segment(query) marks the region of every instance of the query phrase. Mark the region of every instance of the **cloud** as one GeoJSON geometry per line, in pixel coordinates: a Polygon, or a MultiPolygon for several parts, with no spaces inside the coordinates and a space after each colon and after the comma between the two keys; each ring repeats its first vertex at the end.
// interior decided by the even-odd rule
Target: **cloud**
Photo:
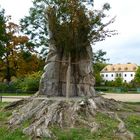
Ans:
{"type": "Polygon", "coordinates": [[[12,16],[12,20],[17,23],[20,21],[18,20],[22,18],[29,13],[29,9],[32,5],[32,0],[0,0],[0,3],[1,7],[5,9],[6,15],[10,15],[12,16]]]}
{"type": "MultiPolygon", "coordinates": [[[[110,26],[109,28],[118,30],[119,35],[106,39],[105,41],[97,43],[94,47],[93,45],[94,50],[102,49],[107,52],[107,58],[110,58],[110,63],[122,63],[133,62],[139,64],[140,64],[139,58],[140,46],[140,27],[139,29],[140,21],[139,15],[140,11],[140,0],[133,0],[135,1],[129,0],[94,0],[94,3],[95,7],[93,8],[100,9],[103,4],[107,2],[110,3],[111,7],[112,7],[109,13],[110,17],[110,18],[116,16],[117,16],[115,23],[110,26]]],[[[11,15],[14,22],[18,23],[19,19],[24,17],[24,16],[28,14],[29,10],[29,9],[32,5],[32,0],[0,0],[0,3],[2,7],[6,10],[6,14],[11,15]]]]}
{"type": "Polygon", "coordinates": [[[139,9],[140,1],[138,0],[133,1],[131,0],[116,0],[118,1],[110,0],[97,0],[99,1],[95,1],[95,5],[98,7],[102,4],[106,2],[110,3],[110,4],[112,8],[110,12],[110,14],[111,16],[116,15],[117,17],[115,22],[112,26],[111,24],[111,28],[117,29],[119,34],[117,36],[107,39],[103,42],[97,43],[95,47],[97,49],[102,49],[107,52],[107,57],[109,57],[111,63],[124,63],[131,62],[135,63],[140,64],[139,58],[140,46],[140,27],[139,29],[140,21],[139,15],[140,11],[140,7],[139,9]]]}

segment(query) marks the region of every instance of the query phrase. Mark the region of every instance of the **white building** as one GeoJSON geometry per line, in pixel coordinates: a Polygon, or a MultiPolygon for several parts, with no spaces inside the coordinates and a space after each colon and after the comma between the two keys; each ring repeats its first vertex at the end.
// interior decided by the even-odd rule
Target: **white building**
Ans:
{"type": "Polygon", "coordinates": [[[121,64],[107,65],[100,73],[100,74],[102,77],[104,81],[113,81],[116,79],[114,78],[121,77],[123,80],[123,82],[127,82],[128,83],[132,81],[134,79],[136,71],[138,68],[139,67],[135,64],[127,63],[129,64],[121,64]]]}

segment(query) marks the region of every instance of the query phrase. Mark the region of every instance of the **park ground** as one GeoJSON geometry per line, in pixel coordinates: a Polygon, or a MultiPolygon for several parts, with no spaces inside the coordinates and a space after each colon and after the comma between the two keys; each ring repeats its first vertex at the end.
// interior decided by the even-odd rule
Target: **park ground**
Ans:
{"type": "MultiPolygon", "coordinates": [[[[90,130],[86,128],[74,128],[67,130],[63,130],[56,128],[53,129],[53,131],[56,135],[58,138],[58,140],[106,140],[120,140],[114,135],[114,131],[116,127],[118,124],[118,122],[113,119],[109,118],[104,114],[98,113],[97,115],[96,113],[95,119],[100,122],[101,127],[102,125],[102,130],[99,130],[97,133],[91,134],[90,130]]],[[[101,95],[107,98],[112,98],[114,99],[123,101],[128,102],[130,101],[132,103],[126,103],[125,108],[121,110],[117,110],[117,112],[121,118],[122,118],[125,123],[128,130],[134,133],[135,137],[134,136],[134,140],[140,140],[140,94],[112,94],[108,93],[101,95]]],[[[29,136],[24,135],[22,132],[22,128],[8,129],[8,125],[7,122],[12,113],[13,110],[3,110],[3,107],[9,104],[8,102],[10,101],[19,100],[23,98],[27,98],[30,96],[9,96],[9,98],[3,98],[3,101],[5,102],[0,102],[0,140],[31,140],[31,137],[29,136]]],[[[26,125],[30,122],[25,122],[22,127],[26,127],[26,125]]],[[[43,138],[45,139],[40,139],[43,140],[50,140],[52,139],[43,138]]]]}
{"type": "MultiPolygon", "coordinates": [[[[114,99],[118,101],[127,102],[140,102],[140,94],[136,94],[130,93],[132,94],[128,94],[124,93],[126,94],[118,93],[119,94],[113,93],[104,93],[100,96],[102,96],[109,99],[114,99]]],[[[2,96],[2,102],[11,102],[23,99],[23,98],[27,98],[30,96],[2,96]]]]}

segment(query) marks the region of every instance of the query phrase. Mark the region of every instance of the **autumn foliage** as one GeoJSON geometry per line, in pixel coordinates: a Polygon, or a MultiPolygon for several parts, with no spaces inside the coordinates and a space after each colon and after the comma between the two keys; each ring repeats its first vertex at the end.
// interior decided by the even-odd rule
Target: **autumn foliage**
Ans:
{"type": "Polygon", "coordinates": [[[10,22],[10,17],[8,17],[4,16],[4,12],[2,11],[0,11],[1,12],[0,17],[0,28],[1,26],[0,33],[0,81],[4,81],[4,78],[8,83],[10,82],[12,77],[23,77],[28,74],[30,74],[41,69],[43,67],[44,61],[40,58],[39,58],[34,50],[34,48],[30,45],[29,40],[29,38],[21,33],[20,30],[20,26],[12,22],[10,22]]]}

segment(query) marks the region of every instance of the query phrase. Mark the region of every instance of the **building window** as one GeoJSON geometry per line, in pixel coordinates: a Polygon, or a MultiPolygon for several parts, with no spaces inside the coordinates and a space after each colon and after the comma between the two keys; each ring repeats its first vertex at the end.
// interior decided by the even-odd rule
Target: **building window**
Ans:
{"type": "Polygon", "coordinates": [[[121,69],[119,66],[118,70],[120,71],[121,69]]]}
{"type": "Polygon", "coordinates": [[[103,77],[104,77],[104,74],[100,75],[103,77]]]}
{"type": "Polygon", "coordinates": [[[113,71],[115,71],[115,68],[112,68],[113,71]]]}
{"type": "Polygon", "coordinates": [[[111,74],[111,77],[113,77],[113,74],[111,74]]]}
{"type": "Polygon", "coordinates": [[[125,83],[128,81],[124,80],[125,83]]]}
{"type": "Polygon", "coordinates": [[[133,74],[131,74],[131,77],[133,77],[133,74]]]}
{"type": "Polygon", "coordinates": [[[117,72],[116,77],[118,77],[118,73],[117,72]]]}
{"type": "Polygon", "coordinates": [[[128,69],[126,66],[125,68],[126,72],[128,69]]]}
{"type": "Polygon", "coordinates": [[[127,74],[123,75],[126,77],[127,77],[127,74]]]}
{"type": "Polygon", "coordinates": [[[105,67],[105,71],[108,71],[107,67],[106,69],[105,67]]]}
{"type": "Polygon", "coordinates": [[[121,73],[119,73],[119,77],[121,77],[121,73]]]}
{"type": "Polygon", "coordinates": [[[108,74],[106,74],[106,77],[108,77],[108,74]]]}

